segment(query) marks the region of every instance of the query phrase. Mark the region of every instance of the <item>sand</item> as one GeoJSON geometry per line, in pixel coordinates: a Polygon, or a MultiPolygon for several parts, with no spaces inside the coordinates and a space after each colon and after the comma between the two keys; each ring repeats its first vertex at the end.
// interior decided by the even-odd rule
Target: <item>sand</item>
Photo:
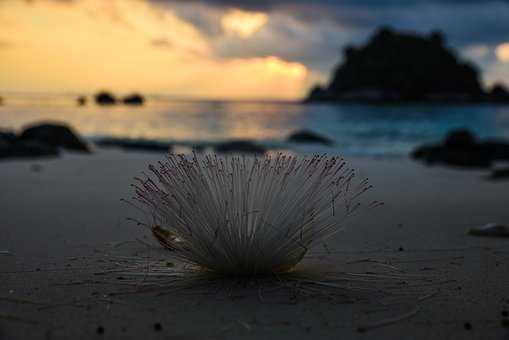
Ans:
{"type": "MultiPolygon", "coordinates": [[[[503,312],[509,310],[509,239],[468,236],[466,232],[469,228],[492,222],[509,225],[509,181],[488,182],[483,172],[441,168],[429,168],[406,159],[349,159],[362,176],[368,176],[375,187],[370,196],[386,203],[384,207],[364,213],[351,222],[346,230],[328,242],[328,265],[339,268],[349,261],[372,259],[383,260],[410,273],[433,276],[433,280],[411,304],[388,304],[369,296],[358,297],[356,292],[344,292],[343,299],[328,299],[321,296],[274,297],[268,293],[263,299],[252,289],[228,292],[162,291],[117,295],[111,295],[126,290],[120,278],[95,275],[110,265],[111,254],[127,256],[147,253],[146,246],[135,239],[147,240],[145,231],[124,219],[134,213],[118,199],[130,196],[129,182],[148,164],[162,158],[159,154],[98,150],[93,156],[65,154],[63,158],[47,160],[1,161],[0,166],[0,339],[42,338],[47,339],[135,338],[176,339],[446,339],[509,339],[509,328],[502,326],[503,312]],[[374,329],[359,333],[359,326],[379,325],[374,329]]],[[[152,255],[163,256],[156,248],[152,255]]]]}

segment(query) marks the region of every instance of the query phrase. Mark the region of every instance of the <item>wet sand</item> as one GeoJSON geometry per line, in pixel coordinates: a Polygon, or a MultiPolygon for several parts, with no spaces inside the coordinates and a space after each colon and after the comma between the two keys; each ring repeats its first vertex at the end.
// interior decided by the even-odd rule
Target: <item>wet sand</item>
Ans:
{"type": "MultiPolygon", "coordinates": [[[[329,263],[341,268],[345,262],[374,259],[399,267],[410,273],[434,276],[434,282],[410,305],[385,304],[374,297],[358,299],[355,293],[343,292],[347,300],[308,296],[285,299],[260,298],[256,291],[207,293],[162,291],[120,295],[112,295],[126,289],[121,278],[94,275],[108,267],[111,254],[126,256],[147,253],[146,246],[135,239],[147,240],[145,231],[125,220],[133,211],[119,199],[130,197],[130,180],[150,163],[159,160],[162,155],[99,149],[93,156],[67,154],[61,159],[44,160],[4,161],[0,163],[0,339],[40,338],[45,339],[138,338],[171,339],[420,339],[509,339],[509,328],[502,326],[503,312],[509,310],[509,239],[468,236],[466,232],[469,228],[493,222],[509,225],[509,181],[489,182],[483,178],[485,172],[438,168],[429,168],[405,159],[350,159],[360,175],[369,177],[375,188],[369,195],[386,203],[384,207],[360,215],[350,222],[348,228],[327,243],[329,263]],[[363,325],[379,325],[375,329],[359,332],[363,325]]],[[[163,256],[156,248],[153,256],[163,256]]]]}

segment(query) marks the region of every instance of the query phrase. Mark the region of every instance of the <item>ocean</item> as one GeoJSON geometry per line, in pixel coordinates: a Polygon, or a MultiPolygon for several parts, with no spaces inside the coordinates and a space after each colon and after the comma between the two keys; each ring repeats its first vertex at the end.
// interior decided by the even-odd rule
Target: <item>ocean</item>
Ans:
{"type": "Polygon", "coordinates": [[[160,96],[149,96],[144,106],[136,107],[119,104],[111,107],[98,106],[89,98],[87,105],[78,107],[75,95],[33,94],[11,94],[3,95],[3,103],[0,107],[0,128],[15,129],[40,121],[54,121],[67,123],[83,136],[92,141],[103,137],[142,138],[173,142],[182,149],[197,143],[209,144],[232,139],[251,139],[272,149],[283,149],[298,153],[324,152],[345,155],[395,157],[405,156],[420,144],[440,141],[453,128],[468,128],[480,137],[509,138],[509,105],[357,105],[306,104],[283,102],[250,102],[181,100],[160,96]],[[335,140],[336,144],[331,147],[316,145],[298,145],[285,141],[290,132],[300,129],[308,129],[335,140]]]}

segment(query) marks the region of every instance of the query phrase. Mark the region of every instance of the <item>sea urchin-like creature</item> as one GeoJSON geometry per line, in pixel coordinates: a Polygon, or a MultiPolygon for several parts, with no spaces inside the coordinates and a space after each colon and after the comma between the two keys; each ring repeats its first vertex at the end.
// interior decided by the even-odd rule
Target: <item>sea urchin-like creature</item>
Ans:
{"type": "Polygon", "coordinates": [[[361,207],[358,197],[371,187],[366,180],[355,180],[354,171],[348,167],[342,158],[319,155],[308,157],[286,155],[282,153],[260,157],[241,156],[193,155],[170,155],[156,166],[148,166],[152,174],[136,179],[134,199],[151,220],[143,224],[149,227],[159,243],[169,250],[170,256],[201,269],[223,275],[236,276],[252,276],[277,273],[289,271],[303,259],[309,249],[341,229],[345,218],[361,207]]]}

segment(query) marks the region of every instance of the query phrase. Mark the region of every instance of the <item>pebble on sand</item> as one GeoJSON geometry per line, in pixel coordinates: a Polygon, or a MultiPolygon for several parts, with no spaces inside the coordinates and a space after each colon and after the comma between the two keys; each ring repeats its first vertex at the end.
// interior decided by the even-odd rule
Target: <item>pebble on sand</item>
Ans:
{"type": "Polygon", "coordinates": [[[494,223],[489,223],[482,226],[470,229],[468,232],[469,235],[478,236],[504,237],[509,237],[509,227],[500,224],[494,223]]]}

